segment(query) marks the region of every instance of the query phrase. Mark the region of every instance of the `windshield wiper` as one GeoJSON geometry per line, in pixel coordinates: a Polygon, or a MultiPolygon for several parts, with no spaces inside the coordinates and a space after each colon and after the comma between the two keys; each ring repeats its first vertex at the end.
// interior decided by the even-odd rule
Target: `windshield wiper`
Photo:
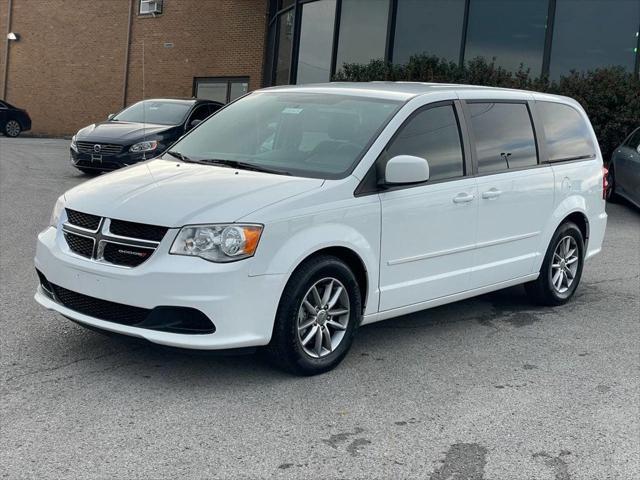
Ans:
{"type": "Polygon", "coordinates": [[[259,172],[276,174],[281,175],[292,175],[289,172],[265,167],[251,163],[233,160],[221,159],[202,159],[197,162],[207,164],[228,166],[232,168],[241,169],[259,172]]]}
{"type": "Polygon", "coordinates": [[[190,159],[190,158],[179,152],[170,150],[170,151],[165,152],[168,154],[182,161],[196,163],[195,161],[190,159]]]}

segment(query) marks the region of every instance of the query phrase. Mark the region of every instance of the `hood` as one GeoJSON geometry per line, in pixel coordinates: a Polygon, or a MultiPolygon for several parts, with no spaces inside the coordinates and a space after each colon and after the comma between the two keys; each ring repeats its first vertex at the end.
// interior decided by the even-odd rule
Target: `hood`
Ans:
{"type": "Polygon", "coordinates": [[[145,138],[151,138],[177,128],[176,126],[131,122],[108,121],[100,123],[92,124],[80,130],[77,134],[77,141],[92,141],[110,143],[123,143],[141,141],[145,138]]]}
{"type": "Polygon", "coordinates": [[[118,219],[170,227],[179,227],[190,224],[233,222],[261,208],[321,186],[325,180],[272,174],[215,166],[156,159],[113,172],[85,182],[65,193],[66,207],[83,212],[118,219]]]}

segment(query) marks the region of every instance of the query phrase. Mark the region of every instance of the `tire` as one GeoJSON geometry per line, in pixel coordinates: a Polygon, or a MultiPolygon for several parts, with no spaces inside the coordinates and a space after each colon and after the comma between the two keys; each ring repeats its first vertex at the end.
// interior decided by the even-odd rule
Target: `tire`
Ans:
{"type": "Polygon", "coordinates": [[[278,307],[271,341],[266,350],[268,359],[279,367],[289,372],[300,375],[314,375],[323,373],[332,369],[340,363],[349,350],[361,318],[362,309],[361,292],[354,274],[344,262],[334,256],[322,255],[310,259],[296,269],[286,285],[278,307]],[[322,308],[318,311],[315,307],[334,302],[328,309],[322,308]],[[315,297],[312,290],[315,285],[318,298],[315,297]],[[331,288],[327,301],[327,288],[330,284],[331,288]]]}
{"type": "Polygon", "coordinates": [[[612,203],[616,203],[617,197],[615,190],[615,174],[613,165],[611,164],[608,169],[607,180],[608,185],[605,193],[605,197],[606,201],[612,203]]]}
{"type": "Polygon", "coordinates": [[[565,222],[557,229],[552,238],[545,255],[538,279],[532,282],[525,284],[525,288],[531,300],[540,305],[556,306],[564,304],[570,300],[578,286],[583,271],[585,252],[583,235],[578,226],[572,222],[565,222]],[[564,250],[568,245],[568,251],[564,250]]]}
{"type": "Polygon", "coordinates": [[[20,123],[16,120],[7,120],[3,130],[5,135],[12,138],[18,137],[22,130],[20,123]]]}

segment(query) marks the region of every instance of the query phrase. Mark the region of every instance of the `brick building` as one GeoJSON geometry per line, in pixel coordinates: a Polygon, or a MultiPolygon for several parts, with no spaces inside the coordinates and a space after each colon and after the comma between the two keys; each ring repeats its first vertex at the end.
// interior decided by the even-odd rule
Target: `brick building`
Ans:
{"type": "Polygon", "coordinates": [[[534,76],[548,76],[555,80],[573,70],[581,71],[617,65],[638,75],[640,71],[640,0],[0,0],[0,98],[27,109],[32,116],[34,134],[67,135],[141,98],[201,96],[225,102],[260,86],[328,81],[346,63],[366,63],[375,58],[404,64],[411,55],[424,53],[462,64],[478,56],[493,59],[497,65],[515,71],[521,63],[534,76]],[[15,33],[17,40],[6,39],[8,33],[15,33]]]}
{"type": "Polygon", "coordinates": [[[265,32],[267,23],[267,0],[164,0],[161,14],[140,14],[142,0],[0,0],[0,29],[3,33],[0,54],[0,97],[27,110],[32,117],[34,134],[69,135],[86,125],[105,118],[109,114],[144,97],[192,97],[198,88],[221,100],[228,98],[227,91],[236,95],[262,85],[265,32]],[[7,80],[5,87],[5,48],[9,45],[7,80]],[[19,37],[18,41],[6,41],[6,32],[15,32],[19,37]]]}

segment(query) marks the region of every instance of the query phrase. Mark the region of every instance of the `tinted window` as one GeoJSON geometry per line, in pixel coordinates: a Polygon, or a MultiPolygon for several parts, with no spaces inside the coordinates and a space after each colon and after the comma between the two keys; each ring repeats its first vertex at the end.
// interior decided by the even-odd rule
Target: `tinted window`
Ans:
{"type": "Polygon", "coordinates": [[[135,103],[119,113],[112,119],[116,121],[133,122],[167,125],[177,125],[183,122],[192,105],[191,103],[166,102],[150,100],[135,103]]]}
{"type": "Polygon", "coordinates": [[[561,104],[549,102],[538,102],[537,107],[544,129],[549,161],[557,161],[580,157],[593,155],[595,151],[591,139],[591,134],[587,125],[579,113],[572,107],[561,104]]]}
{"type": "Polygon", "coordinates": [[[336,0],[320,0],[310,3],[303,4],[302,11],[297,72],[297,84],[329,82],[330,78],[334,25],[335,17],[336,0]]]}
{"type": "Polygon", "coordinates": [[[551,56],[550,75],[555,79],[567,74],[572,70],[586,70],[615,65],[622,65],[629,71],[633,71],[636,54],[640,21],[640,0],[557,0],[551,56]]]}
{"type": "Polygon", "coordinates": [[[638,148],[640,145],[640,128],[638,128],[630,137],[626,144],[628,146],[632,148],[638,148]]]}
{"type": "Polygon", "coordinates": [[[209,118],[172,148],[195,161],[213,159],[241,161],[296,175],[320,178],[341,178],[360,157],[379,130],[397,110],[401,104],[397,101],[329,94],[303,93],[271,93],[255,93],[242,98],[209,118]]]}
{"type": "Polygon", "coordinates": [[[452,105],[430,108],[413,116],[400,130],[387,150],[384,158],[387,160],[398,155],[412,155],[427,159],[430,171],[430,180],[440,180],[464,175],[463,158],[458,122],[452,105]]]}
{"type": "Polygon", "coordinates": [[[290,10],[280,16],[278,30],[278,45],[276,65],[275,84],[277,85],[290,84],[290,69],[294,22],[294,11],[290,10]]]}
{"type": "Polygon", "coordinates": [[[406,63],[413,54],[426,54],[444,58],[450,61],[458,62],[460,53],[465,4],[465,0],[398,0],[393,57],[394,63],[406,63]]]}
{"type": "Polygon", "coordinates": [[[537,153],[533,129],[527,105],[523,104],[499,103],[469,103],[468,107],[471,115],[471,126],[473,130],[478,163],[478,173],[498,172],[509,169],[537,165],[537,153]]]}
{"type": "Polygon", "coordinates": [[[367,63],[373,59],[383,59],[385,54],[385,47],[387,35],[387,23],[389,8],[389,0],[342,0],[340,26],[336,66],[339,71],[345,63],[367,63]]]}
{"type": "Polygon", "coordinates": [[[511,71],[516,71],[522,62],[525,68],[530,68],[533,76],[541,75],[548,6],[548,0],[474,0],[470,3],[469,22],[465,55],[467,61],[479,56],[490,60],[495,57],[497,65],[501,66],[511,71]]]}
{"type": "Polygon", "coordinates": [[[199,120],[201,121],[208,117],[210,114],[210,110],[208,105],[204,105],[197,107],[192,113],[189,119],[189,124],[195,120],[199,120]]]}

